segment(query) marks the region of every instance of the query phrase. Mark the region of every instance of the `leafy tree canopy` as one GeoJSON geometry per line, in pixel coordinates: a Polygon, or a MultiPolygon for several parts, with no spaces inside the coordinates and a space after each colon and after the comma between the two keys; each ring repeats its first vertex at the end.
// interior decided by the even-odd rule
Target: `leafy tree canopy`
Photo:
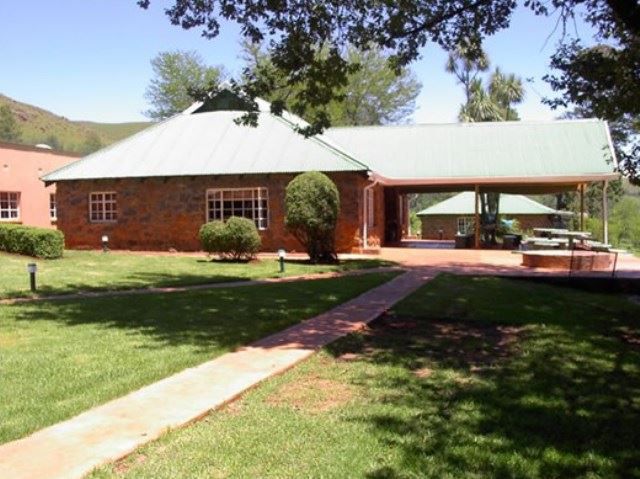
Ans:
{"type": "Polygon", "coordinates": [[[214,89],[225,76],[224,70],[220,67],[207,66],[197,52],[176,50],[171,52],[160,52],[151,62],[154,75],[145,93],[145,97],[153,107],[144,114],[154,120],[161,120],[180,112],[189,107],[193,102],[192,92],[204,89],[214,89]]]}
{"type": "MultiPolygon", "coordinates": [[[[327,114],[331,124],[336,126],[377,125],[405,122],[416,110],[415,100],[421,90],[421,84],[409,68],[403,68],[397,73],[390,68],[387,56],[377,49],[362,52],[351,46],[347,52],[347,60],[351,66],[358,66],[348,75],[346,85],[340,89],[338,96],[322,107],[314,107],[310,112],[312,117],[322,114],[327,114]]],[[[253,78],[267,79],[275,67],[268,53],[259,45],[245,42],[243,46],[245,63],[253,78]]],[[[301,84],[273,91],[267,99],[284,104],[288,110],[292,110],[301,99],[301,84]]],[[[326,53],[322,50],[317,54],[321,55],[326,53]]]]}
{"type": "Polygon", "coordinates": [[[11,109],[6,105],[2,105],[0,108],[0,141],[13,142],[17,142],[20,140],[21,134],[19,126],[11,109]]]}

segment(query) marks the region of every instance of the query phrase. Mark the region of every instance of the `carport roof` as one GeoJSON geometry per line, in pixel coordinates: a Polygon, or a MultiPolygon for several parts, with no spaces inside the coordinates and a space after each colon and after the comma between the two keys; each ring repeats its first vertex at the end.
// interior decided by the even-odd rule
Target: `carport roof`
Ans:
{"type": "Polygon", "coordinates": [[[331,128],[326,134],[353,156],[364,162],[387,184],[456,184],[543,182],[568,182],[595,181],[614,177],[615,159],[606,122],[595,120],[559,120],[542,122],[499,122],[331,128]]]}

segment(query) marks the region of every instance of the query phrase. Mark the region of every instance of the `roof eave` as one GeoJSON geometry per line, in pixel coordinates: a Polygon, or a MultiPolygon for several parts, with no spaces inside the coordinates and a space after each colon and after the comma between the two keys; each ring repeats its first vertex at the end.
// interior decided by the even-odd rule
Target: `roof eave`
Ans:
{"type": "Polygon", "coordinates": [[[506,177],[451,177],[429,178],[395,178],[385,177],[377,173],[372,174],[378,181],[386,186],[412,186],[475,185],[518,185],[523,184],[530,185],[534,184],[549,185],[560,185],[589,183],[593,182],[614,180],[620,178],[620,174],[615,172],[609,173],[596,173],[555,176],[506,177]]]}

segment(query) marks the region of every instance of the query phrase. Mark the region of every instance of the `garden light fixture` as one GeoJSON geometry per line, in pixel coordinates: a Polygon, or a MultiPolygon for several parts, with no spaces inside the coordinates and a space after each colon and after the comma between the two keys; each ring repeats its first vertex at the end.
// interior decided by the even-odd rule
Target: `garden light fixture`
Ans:
{"type": "Polygon", "coordinates": [[[109,237],[106,235],[102,235],[101,239],[103,251],[105,253],[109,252],[108,251],[108,247],[109,237]]]}
{"type": "Polygon", "coordinates": [[[32,292],[36,292],[36,280],[37,264],[35,263],[29,263],[27,266],[27,270],[29,274],[30,280],[30,288],[32,292]]]}
{"type": "Polygon", "coordinates": [[[286,257],[286,253],[285,249],[281,248],[278,250],[278,254],[280,269],[280,273],[284,273],[285,271],[285,264],[284,262],[286,257]]]}

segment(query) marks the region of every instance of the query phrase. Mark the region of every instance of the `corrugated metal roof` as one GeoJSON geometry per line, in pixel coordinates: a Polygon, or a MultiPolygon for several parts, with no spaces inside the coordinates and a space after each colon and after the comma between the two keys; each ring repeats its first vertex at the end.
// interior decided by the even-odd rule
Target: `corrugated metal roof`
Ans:
{"type": "MultiPolygon", "coordinates": [[[[43,179],[48,182],[64,180],[81,179],[229,174],[278,173],[293,173],[317,170],[328,172],[351,171],[367,171],[367,166],[355,160],[332,144],[331,140],[322,136],[307,139],[294,131],[295,124],[302,125],[302,120],[292,115],[277,117],[267,112],[259,113],[259,127],[237,125],[234,121],[244,113],[239,111],[218,111],[191,114],[192,107],[186,111],[54,172],[45,175],[43,179]]],[[[261,110],[268,107],[265,101],[260,103],[261,110]]]]}
{"type": "Polygon", "coordinates": [[[514,122],[335,128],[322,135],[306,139],[294,129],[308,125],[302,119],[285,111],[281,118],[270,114],[270,103],[257,99],[260,111],[258,127],[242,126],[234,122],[244,112],[222,110],[194,113],[203,103],[195,104],[184,112],[43,177],[48,182],[77,179],[273,173],[295,173],[316,170],[328,172],[349,171],[372,171],[383,178],[400,180],[487,178],[527,178],[567,176],[610,175],[613,170],[613,157],[606,123],[598,121],[559,121],[536,123],[514,122]]]}
{"type": "Polygon", "coordinates": [[[510,122],[443,124],[364,127],[342,127],[329,129],[326,134],[357,158],[366,163],[373,171],[386,178],[404,179],[435,178],[555,177],[560,176],[612,174],[614,167],[614,158],[610,143],[607,123],[596,120],[562,120],[543,122],[510,122]]]}
{"type": "MultiPolygon", "coordinates": [[[[566,212],[559,212],[552,208],[548,207],[525,196],[521,195],[501,194],[499,208],[500,214],[507,215],[526,215],[549,214],[566,214],[566,212]]],[[[463,192],[425,209],[417,213],[418,216],[448,215],[475,215],[475,192],[463,192]]]]}

